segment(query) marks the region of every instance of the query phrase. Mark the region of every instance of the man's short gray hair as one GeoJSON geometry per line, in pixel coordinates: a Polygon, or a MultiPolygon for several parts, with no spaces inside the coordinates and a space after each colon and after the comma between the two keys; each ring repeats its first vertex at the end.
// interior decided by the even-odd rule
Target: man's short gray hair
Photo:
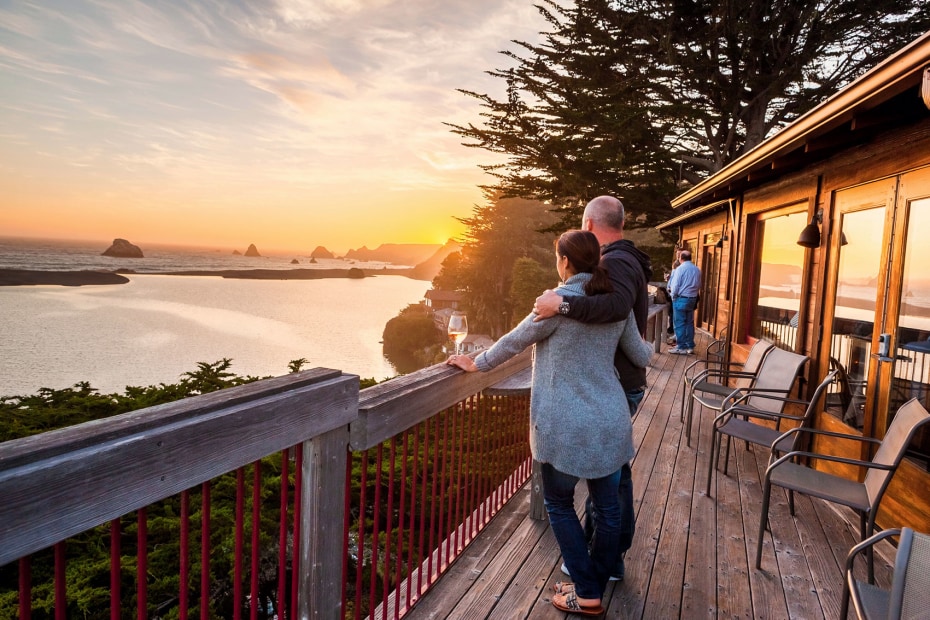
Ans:
{"type": "Polygon", "coordinates": [[[587,204],[584,212],[583,219],[589,220],[600,226],[618,231],[623,229],[625,218],[625,210],[621,201],[614,197],[605,195],[596,197],[587,204]]]}

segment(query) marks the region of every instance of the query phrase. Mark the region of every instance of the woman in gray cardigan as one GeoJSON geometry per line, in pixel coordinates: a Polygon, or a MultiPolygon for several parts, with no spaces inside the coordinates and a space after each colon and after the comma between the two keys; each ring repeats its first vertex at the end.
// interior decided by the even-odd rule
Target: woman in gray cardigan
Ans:
{"type": "MultiPolygon", "coordinates": [[[[536,322],[532,313],[515,328],[475,358],[455,355],[446,362],[468,371],[487,371],[535,344],[530,411],[530,443],[533,457],[541,463],[545,503],[551,526],[574,584],[556,582],[551,603],[562,611],[592,615],[603,613],[601,598],[618,553],[620,512],[617,491],[621,467],[634,456],[631,419],[623,389],[616,375],[613,361],[618,341],[630,359],[644,368],[652,357],[652,347],[639,335],[634,318],[608,324],[586,324],[559,316],[536,322]],[[597,526],[589,551],[582,527],[574,508],[574,489],[579,478],[585,480],[598,515],[597,526]]],[[[599,294],[611,290],[606,272],[599,266],[600,250],[596,237],[588,231],[568,231],[556,241],[557,269],[562,282],[558,290],[562,296],[599,294]]]]}

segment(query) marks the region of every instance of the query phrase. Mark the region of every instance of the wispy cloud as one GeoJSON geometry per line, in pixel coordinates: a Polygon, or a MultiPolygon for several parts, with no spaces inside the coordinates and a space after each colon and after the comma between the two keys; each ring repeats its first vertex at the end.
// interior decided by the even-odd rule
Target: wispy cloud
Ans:
{"type": "Polygon", "coordinates": [[[144,204],[146,187],[175,183],[177,188],[209,185],[214,193],[236,195],[250,177],[268,192],[264,210],[306,202],[306,196],[349,184],[354,192],[362,187],[399,189],[408,192],[456,189],[456,195],[437,218],[469,212],[472,200],[463,201],[462,183],[472,188],[482,181],[476,165],[488,156],[462,146],[442,123],[477,119],[476,103],[454,91],[457,87],[490,92],[501,87],[483,73],[507,61],[497,52],[510,46],[509,39],[532,39],[541,25],[533,5],[523,0],[202,0],[153,3],[141,0],[49,0],[40,4],[13,0],[0,8],[0,86],[6,94],[0,104],[0,135],[16,136],[17,159],[0,162],[0,169],[28,168],[33,176],[42,164],[53,179],[57,173],[52,162],[79,167],[92,177],[106,179],[115,195],[121,187],[134,192],[133,203],[144,204]]]}

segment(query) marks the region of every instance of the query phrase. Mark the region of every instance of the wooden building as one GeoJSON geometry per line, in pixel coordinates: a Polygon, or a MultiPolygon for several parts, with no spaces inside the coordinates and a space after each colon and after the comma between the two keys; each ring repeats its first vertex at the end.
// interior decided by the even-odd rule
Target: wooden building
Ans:
{"type": "MultiPolygon", "coordinates": [[[[930,408],[930,36],[929,32],[772,137],[672,202],[678,214],[658,228],[678,232],[680,243],[689,247],[704,275],[702,302],[695,315],[699,326],[716,335],[726,328],[733,358],[740,359],[754,340],[762,338],[811,357],[799,390],[808,391],[833,367],[843,368],[844,381],[827,398],[814,425],[820,428],[881,438],[899,406],[914,396],[930,408]]],[[[930,533],[930,434],[924,430],[914,441],[882,504],[877,523],[884,528],[905,525],[930,533]]],[[[863,474],[846,465],[835,468],[852,478],[863,474]]],[[[850,446],[848,457],[869,458],[850,446]]],[[[840,446],[817,446],[837,451],[840,446]]]]}

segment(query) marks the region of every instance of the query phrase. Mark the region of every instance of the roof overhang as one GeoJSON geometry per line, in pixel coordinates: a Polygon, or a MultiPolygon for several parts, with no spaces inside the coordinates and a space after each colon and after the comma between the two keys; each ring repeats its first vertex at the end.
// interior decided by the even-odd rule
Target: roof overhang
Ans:
{"type": "Polygon", "coordinates": [[[735,200],[733,199],[724,199],[696,207],[660,224],[655,227],[658,230],[664,230],[681,224],[695,218],[722,210],[735,200]]]}
{"type": "MultiPolygon", "coordinates": [[[[853,133],[879,121],[868,114],[884,103],[914,88],[914,98],[919,103],[924,69],[930,65],[930,31],[881,63],[839,92],[718,172],[672,200],[670,205],[677,210],[692,208],[692,212],[708,201],[717,201],[725,197],[734,197],[742,190],[755,185],[754,180],[769,178],[790,167],[782,164],[792,156],[798,162],[815,159],[817,150],[825,150],[832,141],[827,139],[831,132],[853,133]]],[[[678,216],[656,228],[665,228],[683,216],[678,216]]]]}

